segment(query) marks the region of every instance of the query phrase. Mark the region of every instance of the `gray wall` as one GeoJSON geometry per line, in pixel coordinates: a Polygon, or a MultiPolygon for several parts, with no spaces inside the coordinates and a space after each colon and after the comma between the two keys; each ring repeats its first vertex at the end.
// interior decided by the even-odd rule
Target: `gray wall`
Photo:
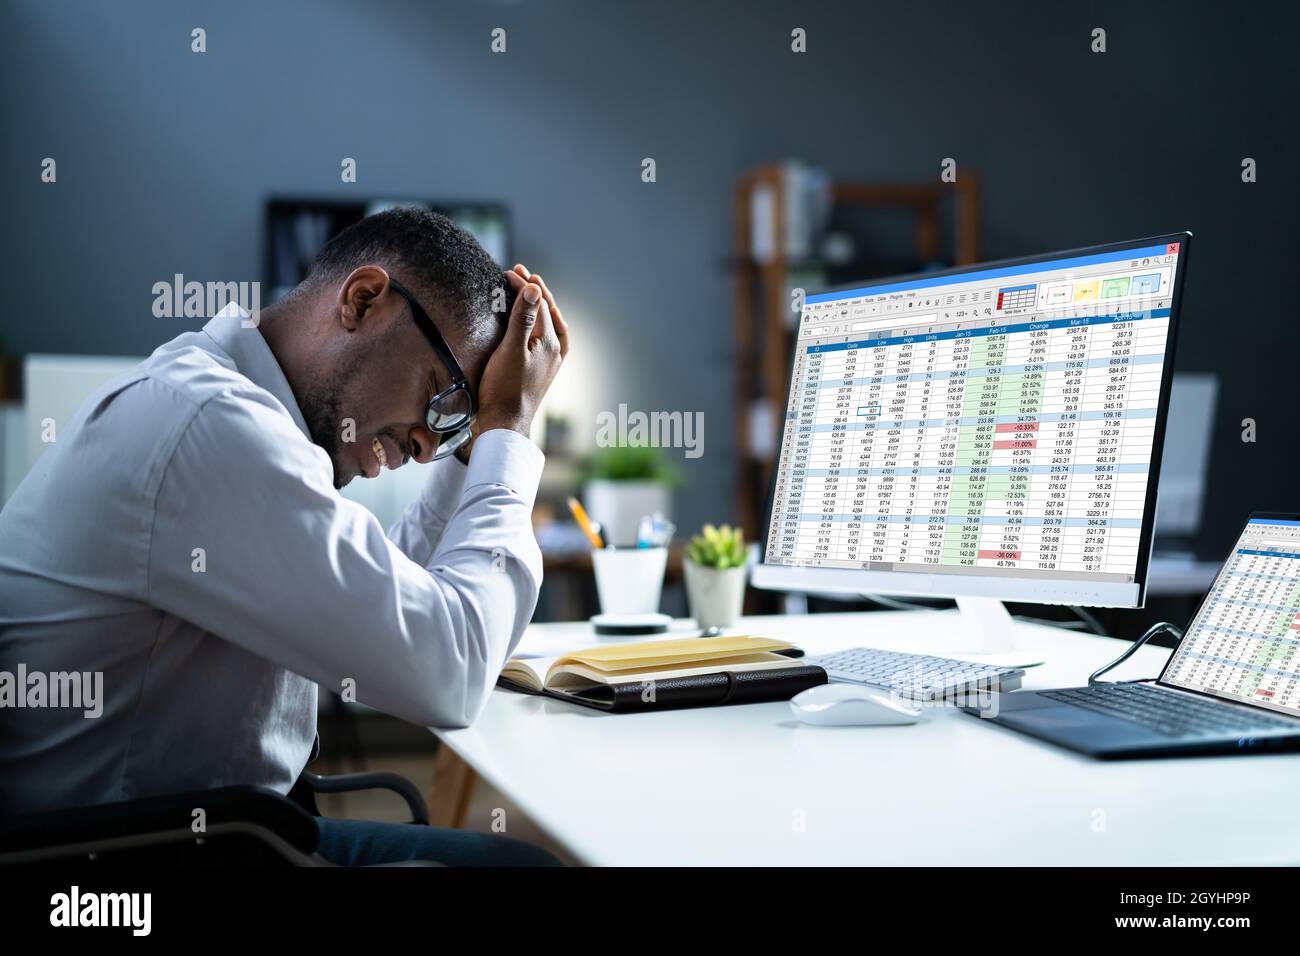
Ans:
{"type": "Polygon", "coordinates": [[[8,350],[140,354],[197,322],[153,318],[151,284],[176,272],[203,279],[260,279],[262,201],[272,193],[498,198],[512,206],[518,257],[547,276],[567,304],[581,356],[565,386],[575,407],[593,413],[625,401],[635,408],[706,410],[706,456],[683,465],[688,484],[678,495],[682,525],[725,516],[730,508],[728,193],[736,173],[758,162],[794,154],[850,178],[928,180],[946,155],[983,176],[987,255],[1008,256],[1189,228],[1196,232],[1177,367],[1223,374],[1206,543],[1221,548],[1250,507],[1300,508],[1295,472],[1297,342],[1292,234],[1296,217],[1295,16],[1281,5],[1095,4],[1070,12],[1047,4],[510,3],[7,3],[0,12],[0,89],[7,132],[3,163],[5,308],[3,324],[8,350]],[[1242,185],[1238,167],[1245,155],[1259,160],[1259,183],[1242,185]],[[358,158],[360,183],[339,183],[341,157],[358,158]],[[507,27],[509,53],[489,54],[489,30],[507,27]],[[808,29],[809,53],[789,53],[790,27],[808,29]],[[1108,28],[1109,53],[1088,52],[1092,27],[1108,28]],[[1258,418],[1259,443],[1241,444],[1238,422],[1258,418]],[[57,186],[38,182],[44,156],[58,159],[57,186]],[[191,27],[207,28],[208,54],[189,52],[191,27]],[[640,159],[657,159],[658,183],[640,182],[640,159]]]}

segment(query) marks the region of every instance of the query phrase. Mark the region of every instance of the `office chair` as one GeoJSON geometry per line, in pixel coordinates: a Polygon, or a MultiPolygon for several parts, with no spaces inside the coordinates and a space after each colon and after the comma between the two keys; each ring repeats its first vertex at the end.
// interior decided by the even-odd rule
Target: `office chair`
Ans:
{"type": "MultiPolygon", "coordinates": [[[[409,780],[390,772],[353,773],[327,777],[303,771],[287,797],[265,787],[244,785],[174,794],[28,815],[0,824],[0,867],[90,860],[108,864],[202,866],[261,865],[332,866],[316,853],[319,833],[312,816],[318,816],[314,795],[381,788],[396,791],[406,802],[414,825],[428,825],[427,810],[419,790],[409,780]],[[195,830],[195,808],[201,808],[205,816],[202,833],[195,830]]],[[[419,860],[396,865],[437,865],[419,860]]]]}

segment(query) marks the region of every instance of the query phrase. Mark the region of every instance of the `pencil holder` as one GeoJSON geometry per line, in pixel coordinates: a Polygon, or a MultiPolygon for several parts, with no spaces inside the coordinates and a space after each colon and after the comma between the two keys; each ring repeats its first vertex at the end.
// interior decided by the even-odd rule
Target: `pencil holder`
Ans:
{"type": "Polygon", "coordinates": [[[658,613],[667,558],[667,549],[663,547],[643,548],[605,548],[592,551],[592,558],[601,610],[605,614],[639,615],[658,613]]]}

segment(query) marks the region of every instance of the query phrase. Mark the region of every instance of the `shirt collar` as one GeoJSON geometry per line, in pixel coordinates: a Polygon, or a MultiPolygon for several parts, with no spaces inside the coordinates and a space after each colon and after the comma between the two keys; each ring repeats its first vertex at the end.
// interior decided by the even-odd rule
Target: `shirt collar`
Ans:
{"type": "Polygon", "coordinates": [[[244,325],[250,314],[233,301],[204,325],[203,330],[234,362],[237,370],[255,384],[267,391],[279,400],[302,433],[310,440],[311,436],[297,401],[279,364],[256,324],[244,325]]]}

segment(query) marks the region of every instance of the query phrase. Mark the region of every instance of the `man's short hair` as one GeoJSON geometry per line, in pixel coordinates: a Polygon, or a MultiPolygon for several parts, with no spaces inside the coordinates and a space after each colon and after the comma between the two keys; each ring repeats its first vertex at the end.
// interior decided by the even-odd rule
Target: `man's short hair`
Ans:
{"type": "Polygon", "coordinates": [[[504,328],[514,297],[499,267],[475,239],[446,216],[421,207],[399,207],[370,215],[351,225],[329,241],[315,259],[304,284],[314,289],[328,282],[341,281],[356,268],[370,264],[382,266],[397,280],[410,287],[425,305],[445,310],[473,345],[488,345],[504,328]],[[493,312],[494,301],[505,310],[493,312]]]}

